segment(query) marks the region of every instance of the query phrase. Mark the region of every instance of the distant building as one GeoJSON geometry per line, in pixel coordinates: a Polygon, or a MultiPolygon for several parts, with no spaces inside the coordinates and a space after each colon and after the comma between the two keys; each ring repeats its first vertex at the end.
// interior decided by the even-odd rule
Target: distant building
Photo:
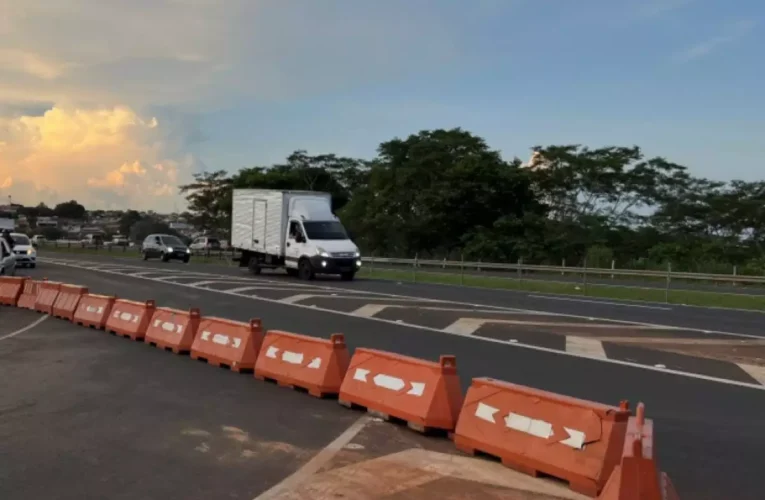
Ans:
{"type": "Polygon", "coordinates": [[[50,217],[38,217],[37,222],[37,228],[57,228],[59,224],[58,218],[55,216],[50,217]]]}

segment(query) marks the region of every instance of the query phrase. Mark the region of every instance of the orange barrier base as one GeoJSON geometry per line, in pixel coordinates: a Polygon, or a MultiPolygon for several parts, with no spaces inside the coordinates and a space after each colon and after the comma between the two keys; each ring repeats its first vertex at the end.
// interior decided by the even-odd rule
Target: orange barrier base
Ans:
{"type": "Polygon", "coordinates": [[[129,338],[136,341],[143,341],[148,326],[155,309],[155,304],[154,300],[150,300],[143,302],[139,302],[121,299],[116,299],[113,305],[111,313],[105,325],[105,330],[118,336],[129,338]]]}
{"type": "Polygon", "coordinates": [[[46,314],[53,315],[53,306],[59,294],[61,283],[46,281],[39,285],[36,301],[34,306],[34,310],[46,314]]]}
{"type": "Polygon", "coordinates": [[[114,296],[106,296],[91,294],[87,294],[81,298],[72,320],[75,324],[86,327],[103,330],[110,315],[112,307],[116,299],[114,296]]]}
{"type": "Polygon", "coordinates": [[[21,294],[18,299],[16,306],[23,309],[35,310],[35,305],[40,288],[40,285],[46,281],[44,280],[27,280],[21,294]]]}
{"type": "Polygon", "coordinates": [[[342,334],[332,334],[330,340],[279,331],[268,331],[265,337],[255,365],[255,379],[274,382],[283,387],[305,389],[311,396],[320,397],[338,394],[349,365],[350,357],[342,334]]]}
{"type": "Polygon", "coordinates": [[[67,284],[61,285],[59,293],[52,308],[52,315],[58,318],[73,321],[74,316],[82,296],[88,293],[88,289],[80,286],[67,284]]]}
{"type": "Polygon", "coordinates": [[[186,354],[190,352],[201,321],[199,309],[193,308],[188,311],[183,311],[169,308],[159,307],[155,311],[146,331],[144,342],[153,346],[170,351],[176,354],[186,354]]]}
{"type": "Polygon", "coordinates": [[[253,319],[248,323],[244,323],[221,318],[205,317],[200,322],[197,335],[192,345],[190,356],[192,359],[205,361],[209,364],[216,366],[226,367],[236,372],[248,372],[253,370],[263,339],[262,325],[260,319],[253,319]]]}
{"type": "Polygon", "coordinates": [[[355,352],[341,387],[338,399],[340,404],[350,407],[354,405],[364,407],[371,413],[386,419],[392,417],[405,421],[414,431],[425,432],[435,430],[450,431],[455,428],[463,399],[454,356],[441,356],[439,363],[373,349],[359,348],[355,352]]]}
{"type": "Polygon", "coordinates": [[[2,277],[0,280],[0,305],[16,306],[19,298],[23,291],[27,278],[21,277],[2,277]]]}

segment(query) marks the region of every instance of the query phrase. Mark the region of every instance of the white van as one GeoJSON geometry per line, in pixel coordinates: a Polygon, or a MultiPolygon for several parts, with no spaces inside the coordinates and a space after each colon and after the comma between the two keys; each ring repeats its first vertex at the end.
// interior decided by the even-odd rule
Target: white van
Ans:
{"type": "Polygon", "coordinates": [[[331,194],[322,192],[238,189],[233,191],[233,205],[231,239],[231,246],[241,252],[240,267],[248,267],[254,274],[259,274],[262,268],[285,268],[288,274],[308,280],[313,279],[316,274],[335,274],[346,280],[352,280],[361,265],[359,249],[350,239],[339,219],[331,212],[331,194]]]}
{"type": "Polygon", "coordinates": [[[11,249],[4,238],[0,238],[0,276],[15,276],[16,262],[15,257],[11,249]]]}

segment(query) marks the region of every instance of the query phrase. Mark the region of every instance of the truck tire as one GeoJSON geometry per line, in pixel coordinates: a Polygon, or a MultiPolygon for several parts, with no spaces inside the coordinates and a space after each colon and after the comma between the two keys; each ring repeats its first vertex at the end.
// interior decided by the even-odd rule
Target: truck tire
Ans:
{"type": "Polygon", "coordinates": [[[346,281],[351,281],[353,280],[355,276],[355,272],[351,271],[352,272],[345,272],[340,274],[341,280],[346,281]]]}
{"type": "Polygon", "coordinates": [[[249,261],[248,264],[248,268],[252,274],[256,275],[260,275],[261,273],[261,268],[258,261],[257,256],[251,256],[249,261]]]}
{"type": "Polygon", "coordinates": [[[314,280],[315,274],[312,264],[309,260],[304,258],[299,261],[298,271],[298,275],[300,279],[305,280],[314,280]]]}

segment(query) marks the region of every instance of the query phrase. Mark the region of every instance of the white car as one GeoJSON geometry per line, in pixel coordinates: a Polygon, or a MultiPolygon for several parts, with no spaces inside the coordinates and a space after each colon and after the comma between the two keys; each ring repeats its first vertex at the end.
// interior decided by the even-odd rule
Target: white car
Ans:
{"type": "Polygon", "coordinates": [[[13,250],[15,257],[17,267],[27,267],[36,268],[36,263],[37,251],[32,245],[32,243],[27,235],[20,233],[10,233],[15,243],[13,250]]]}
{"type": "Polygon", "coordinates": [[[4,239],[0,238],[0,276],[15,276],[16,260],[14,255],[4,239]]]}

